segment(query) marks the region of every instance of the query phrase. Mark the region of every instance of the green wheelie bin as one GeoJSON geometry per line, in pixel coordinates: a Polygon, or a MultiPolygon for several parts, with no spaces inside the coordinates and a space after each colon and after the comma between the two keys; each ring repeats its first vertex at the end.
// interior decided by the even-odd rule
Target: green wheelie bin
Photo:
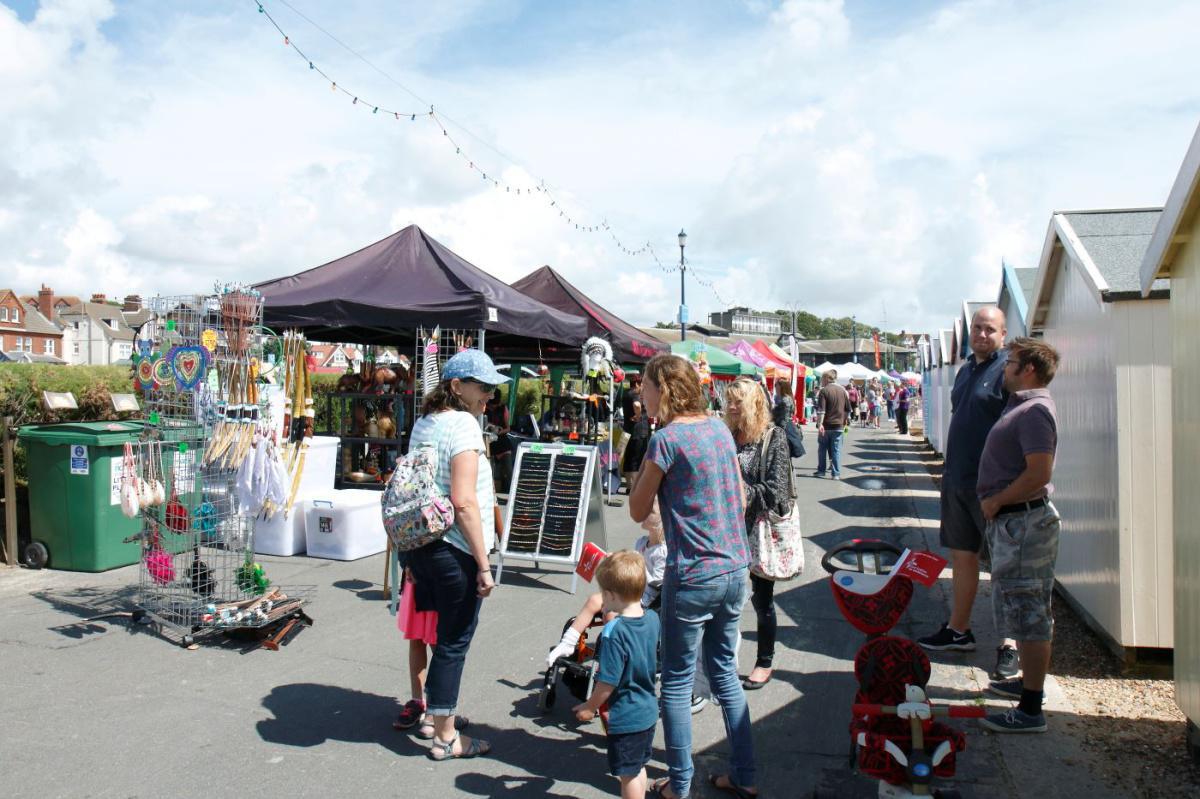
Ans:
{"type": "Polygon", "coordinates": [[[47,566],[63,570],[98,572],[137,563],[142,553],[138,540],[124,542],[140,530],[140,519],[126,517],[120,507],[120,487],[125,442],[136,442],[143,429],[141,422],[80,422],[26,426],[20,429],[18,436],[26,451],[30,509],[31,541],[25,552],[26,563],[36,568],[47,566]]]}

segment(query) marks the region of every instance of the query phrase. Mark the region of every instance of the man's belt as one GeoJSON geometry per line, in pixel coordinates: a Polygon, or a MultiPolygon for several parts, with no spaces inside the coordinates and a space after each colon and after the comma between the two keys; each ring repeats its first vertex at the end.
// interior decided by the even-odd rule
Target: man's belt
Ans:
{"type": "Polygon", "coordinates": [[[1017,503],[1001,506],[996,515],[1025,512],[1045,506],[1049,500],[1047,496],[1026,502],[1017,503]]]}

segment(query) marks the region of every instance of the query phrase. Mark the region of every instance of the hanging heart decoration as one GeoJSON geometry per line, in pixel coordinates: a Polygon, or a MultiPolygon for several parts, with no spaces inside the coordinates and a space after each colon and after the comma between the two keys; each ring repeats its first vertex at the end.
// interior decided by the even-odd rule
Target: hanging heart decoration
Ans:
{"type": "Polygon", "coordinates": [[[208,350],[201,346],[176,346],[169,351],[167,359],[174,377],[176,388],[180,391],[191,391],[201,382],[207,370],[208,358],[208,350]]]}
{"type": "Polygon", "coordinates": [[[152,390],[155,386],[154,362],[152,358],[148,357],[141,357],[137,363],[137,382],[140,388],[144,391],[152,390]]]}
{"type": "Polygon", "coordinates": [[[156,353],[152,356],[153,362],[155,387],[161,389],[171,384],[172,378],[169,363],[161,353],[156,353]]]}
{"type": "Polygon", "coordinates": [[[139,355],[143,358],[149,357],[153,349],[153,342],[150,340],[142,338],[137,340],[137,350],[139,355]]]}

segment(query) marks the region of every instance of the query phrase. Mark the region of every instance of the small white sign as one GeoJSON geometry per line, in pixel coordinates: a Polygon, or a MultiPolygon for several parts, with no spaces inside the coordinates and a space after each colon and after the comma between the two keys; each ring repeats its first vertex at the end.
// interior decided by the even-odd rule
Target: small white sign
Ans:
{"type": "Polygon", "coordinates": [[[498,322],[498,310],[494,307],[487,307],[488,315],[488,321],[493,323],[498,322]]]}
{"type": "Polygon", "coordinates": [[[110,467],[110,505],[120,505],[122,482],[124,474],[124,465],[123,458],[117,457],[113,457],[109,459],[110,467]]]}
{"type": "Polygon", "coordinates": [[[90,464],[87,445],[70,445],[70,474],[75,475],[88,475],[90,471],[90,464]]]}
{"type": "Polygon", "coordinates": [[[189,449],[185,452],[175,452],[173,459],[173,471],[172,475],[174,490],[179,494],[195,491],[195,452],[189,449]]]}

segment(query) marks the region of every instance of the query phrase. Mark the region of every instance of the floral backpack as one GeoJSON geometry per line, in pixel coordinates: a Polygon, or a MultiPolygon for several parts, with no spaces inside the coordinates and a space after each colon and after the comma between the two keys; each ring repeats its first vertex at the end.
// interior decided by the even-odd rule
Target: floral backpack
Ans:
{"type": "Polygon", "coordinates": [[[438,456],[436,447],[431,444],[415,448],[398,460],[381,500],[382,519],[385,530],[395,551],[411,551],[443,537],[454,523],[454,511],[450,498],[442,492],[437,482],[438,456]]]}

